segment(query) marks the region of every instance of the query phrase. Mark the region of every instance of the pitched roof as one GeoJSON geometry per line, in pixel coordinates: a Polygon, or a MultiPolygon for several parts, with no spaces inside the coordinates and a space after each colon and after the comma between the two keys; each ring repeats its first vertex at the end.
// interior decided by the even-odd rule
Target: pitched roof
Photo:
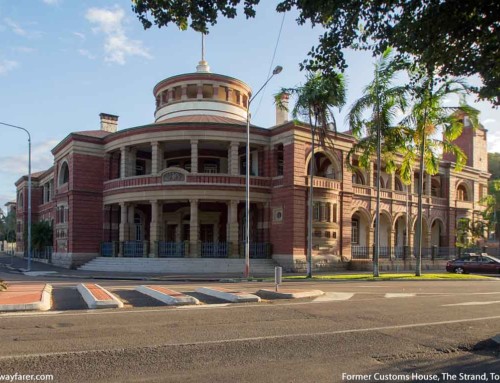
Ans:
{"type": "Polygon", "coordinates": [[[86,136],[100,138],[106,137],[107,135],[111,134],[111,132],[100,130],[89,130],[85,131],[81,131],[73,132],[73,134],[81,135],[86,136]]]}

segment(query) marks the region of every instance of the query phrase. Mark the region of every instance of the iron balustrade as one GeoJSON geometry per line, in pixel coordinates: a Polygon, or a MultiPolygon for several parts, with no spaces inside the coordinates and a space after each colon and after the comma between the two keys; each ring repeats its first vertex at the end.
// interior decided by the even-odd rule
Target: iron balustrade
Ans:
{"type": "Polygon", "coordinates": [[[199,242],[200,246],[199,245],[200,251],[200,256],[206,258],[227,258],[230,253],[230,243],[226,242],[199,242]]]}
{"type": "Polygon", "coordinates": [[[147,252],[148,242],[146,241],[123,241],[125,242],[121,242],[122,249],[122,253],[121,251],[123,257],[146,257],[148,253],[147,252]]]}
{"type": "Polygon", "coordinates": [[[172,242],[158,241],[156,243],[157,247],[157,251],[156,255],[161,258],[165,257],[168,258],[181,258],[186,256],[186,250],[188,247],[185,242],[172,242]]]}
{"type": "MultiPolygon", "coordinates": [[[[265,242],[250,242],[249,247],[249,252],[250,258],[255,259],[267,259],[271,258],[272,254],[272,244],[265,242]]],[[[239,253],[240,257],[244,257],[245,242],[241,242],[239,245],[239,253]]]]}
{"type": "Polygon", "coordinates": [[[47,262],[51,262],[52,258],[53,250],[53,246],[45,246],[43,249],[39,250],[32,250],[32,257],[33,259],[42,260],[46,260],[47,262]]]}
{"type": "Polygon", "coordinates": [[[116,257],[118,254],[119,247],[119,243],[115,241],[111,241],[113,242],[102,242],[100,248],[100,256],[105,257],[116,257]]]}

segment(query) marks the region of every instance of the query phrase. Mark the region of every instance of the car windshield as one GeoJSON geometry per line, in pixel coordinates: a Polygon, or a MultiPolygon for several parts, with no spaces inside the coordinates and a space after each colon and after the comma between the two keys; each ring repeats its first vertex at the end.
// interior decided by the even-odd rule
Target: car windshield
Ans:
{"type": "Polygon", "coordinates": [[[488,256],[484,258],[487,258],[488,260],[492,260],[498,263],[500,263],[500,259],[497,258],[492,256],[488,256]]]}

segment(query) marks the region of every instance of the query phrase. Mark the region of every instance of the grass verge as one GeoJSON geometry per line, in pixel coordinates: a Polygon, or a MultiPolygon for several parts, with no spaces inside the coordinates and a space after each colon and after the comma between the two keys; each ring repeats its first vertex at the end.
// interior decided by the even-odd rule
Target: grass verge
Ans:
{"type": "MultiPolygon", "coordinates": [[[[478,275],[443,273],[435,273],[423,274],[419,277],[418,277],[411,273],[389,273],[385,274],[380,274],[380,276],[375,278],[370,274],[347,274],[325,275],[319,275],[313,276],[312,280],[370,280],[368,281],[379,280],[462,280],[467,279],[471,280],[486,279],[492,279],[489,277],[478,275]]],[[[283,280],[295,280],[308,279],[305,276],[285,276],[283,280]]]]}

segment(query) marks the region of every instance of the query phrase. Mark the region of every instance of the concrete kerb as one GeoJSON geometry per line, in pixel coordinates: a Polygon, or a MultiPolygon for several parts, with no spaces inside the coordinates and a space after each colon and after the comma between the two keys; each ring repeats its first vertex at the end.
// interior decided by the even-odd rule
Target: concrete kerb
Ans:
{"type": "Polygon", "coordinates": [[[52,299],[51,301],[52,286],[49,284],[45,284],[41,294],[41,298],[40,301],[18,304],[4,304],[0,305],[0,312],[17,311],[47,311],[51,309],[52,299]]]}
{"type": "Polygon", "coordinates": [[[275,290],[267,289],[261,289],[255,294],[265,299],[290,299],[311,298],[321,296],[325,294],[322,290],[294,290],[280,289],[277,293],[275,290]]]}
{"type": "Polygon", "coordinates": [[[201,287],[196,289],[196,292],[200,293],[220,299],[226,301],[233,303],[256,302],[260,302],[261,298],[256,295],[242,292],[232,291],[226,289],[220,288],[215,288],[201,287]]]}
{"type": "Polygon", "coordinates": [[[82,283],[83,284],[78,284],[77,289],[80,293],[87,305],[90,309],[113,308],[123,308],[123,302],[116,297],[111,293],[99,285],[97,284],[93,284],[100,289],[106,294],[110,297],[110,299],[104,300],[98,300],[86,286],[82,283]]]}
{"type": "Polygon", "coordinates": [[[200,303],[198,299],[169,289],[165,289],[165,292],[156,290],[154,287],[162,287],[160,286],[155,286],[151,287],[146,285],[140,285],[135,288],[135,290],[143,294],[147,295],[168,305],[196,305],[200,303]],[[170,293],[168,295],[167,291],[170,293]]]}

